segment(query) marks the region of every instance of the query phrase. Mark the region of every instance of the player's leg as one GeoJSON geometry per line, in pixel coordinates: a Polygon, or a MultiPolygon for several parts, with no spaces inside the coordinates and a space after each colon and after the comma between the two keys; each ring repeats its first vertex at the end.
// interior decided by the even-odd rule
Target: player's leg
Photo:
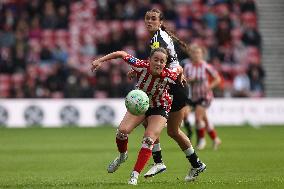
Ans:
{"type": "Polygon", "coordinates": [[[195,119],[197,131],[197,143],[196,148],[199,150],[201,150],[205,148],[206,144],[205,135],[206,129],[203,121],[205,110],[205,108],[200,105],[197,105],[195,109],[195,119]]]}
{"type": "Polygon", "coordinates": [[[152,152],[152,156],[154,161],[154,163],[151,167],[144,175],[145,178],[152,177],[156,175],[157,174],[164,172],[166,170],[166,166],[163,161],[162,158],[162,152],[160,143],[159,138],[155,141],[155,142],[153,146],[152,152]]]}
{"type": "Polygon", "coordinates": [[[170,112],[169,117],[167,124],[167,133],[171,138],[175,140],[182,150],[184,150],[188,148],[188,146],[191,146],[191,143],[189,139],[186,135],[180,128],[184,115],[184,111],[186,110],[186,105],[185,107],[179,110],[180,111],[170,112]]]}
{"type": "MultiPolygon", "coordinates": [[[[159,136],[154,143],[152,151],[152,155],[154,163],[151,167],[144,175],[145,178],[152,177],[156,175],[157,174],[164,172],[166,170],[166,166],[163,161],[162,158],[162,151],[159,136]]],[[[146,129],[147,125],[147,121],[146,119],[143,123],[144,128],[146,129]]]]}
{"type": "Polygon", "coordinates": [[[192,126],[190,122],[188,117],[191,111],[190,112],[190,108],[191,107],[187,106],[185,111],[183,121],[185,129],[186,129],[188,138],[191,139],[193,134],[192,126]]]}
{"type": "Polygon", "coordinates": [[[182,108],[181,110],[174,112],[169,113],[169,117],[167,125],[167,129],[168,135],[176,141],[183,152],[185,153],[186,157],[191,165],[191,166],[190,170],[188,174],[185,178],[186,181],[192,181],[196,179],[200,172],[202,172],[206,169],[206,165],[200,161],[189,139],[185,134],[180,128],[180,125],[184,116],[184,112],[185,108],[182,108]]]}
{"type": "Polygon", "coordinates": [[[136,163],[128,183],[134,185],[138,184],[137,183],[138,177],[140,173],[143,169],[148,161],[150,159],[154,142],[160,135],[160,134],[166,123],[167,119],[164,117],[160,115],[151,115],[147,118],[148,122],[148,125],[145,131],[142,143],[142,146],[139,152],[136,163]]]}
{"type": "Polygon", "coordinates": [[[128,133],[129,135],[135,127],[136,127],[144,120],[145,116],[137,116],[133,115],[127,111],[117,130],[116,136],[116,140],[117,148],[120,154],[119,155],[119,156],[114,159],[109,165],[107,169],[108,172],[111,173],[115,172],[119,167],[121,163],[125,162],[128,156],[127,155],[128,133]]]}
{"type": "Polygon", "coordinates": [[[211,139],[212,139],[213,143],[213,149],[215,150],[219,149],[218,148],[221,144],[222,143],[220,138],[219,138],[216,130],[214,126],[209,120],[207,114],[206,110],[203,117],[203,118],[207,132],[211,139]]]}
{"type": "MultiPolygon", "coordinates": [[[[175,84],[170,86],[170,92],[173,96],[172,95],[173,101],[171,109],[174,111],[177,111],[183,108],[189,99],[187,98],[188,96],[188,87],[184,87],[180,84],[175,84]],[[182,99],[183,100],[178,100],[178,99],[182,99]]],[[[159,138],[155,141],[154,146],[152,151],[152,155],[154,160],[154,165],[148,170],[144,176],[145,177],[151,177],[166,170],[166,167],[162,159],[161,145],[160,143],[159,138]]],[[[188,122],[187,125],[189,125],[188,122]]]]}

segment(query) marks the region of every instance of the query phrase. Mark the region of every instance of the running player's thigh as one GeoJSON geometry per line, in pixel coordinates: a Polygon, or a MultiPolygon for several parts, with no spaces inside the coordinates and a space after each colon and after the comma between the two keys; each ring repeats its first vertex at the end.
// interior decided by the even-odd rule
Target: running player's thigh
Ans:
{"type": "Polygon", "coordinates": [[[203,120],[205,123],[205,125],[211,127],[209,126],[213,126],[213,125],[209,123],[209,120],[207,114],[207,108],[203,107],[205,108],[203,115],[203,120]]]}
{"type": "Polygon", "coordinates": [[[127,111],[123,118],[123,119],[120,124],[118,129],[122,132],[126,134],[132,133],[130,132],[135,128],[145,119],[145,115],[137,116],[133,115],[127,111]]]}
{"type": "Polygon", "coordinates": [[[167,121],[168,120],[164,117],[160,115],[152,115],[147,118],[148,125],[145,131],[144,136],[149,137],[151,137],[154,141],[158,138],[159,138],[161,132],[165,126],[167,121]]]}
{"type": "Polygon", "coordinates": [[[206,108],[200,105],[197,105],[195,109],[195,117],[201,119],[203,118],[205,114],[206,108]]]}
{"type": "Polygon", "coordinates": [[[184,107],[180,110],[175,112],[171,112],[170,111],[168,120],[167,125],[167,130],[178,130],[183,120],[186,108],[186,106],[184,107]]]}
{"type": "Polygon", "coordinates": [[[191,111],[189,106],[185,106],[184,117],[184,119],[186,119],[190,113],[191,111]]]}
{"type": "Polygon", "coordinates": [[[203,114],[203,119],[208,119],[207,114],[207,109],[209,108],[202,106],[203,110],[202,114],[203,112],[202,116],[203,114]]]}

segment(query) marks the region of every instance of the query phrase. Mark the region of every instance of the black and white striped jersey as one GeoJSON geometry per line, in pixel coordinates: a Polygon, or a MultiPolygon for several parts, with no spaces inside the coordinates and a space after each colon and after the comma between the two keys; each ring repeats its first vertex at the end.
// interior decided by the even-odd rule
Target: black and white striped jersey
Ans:
{"type": "Polygon", "coordinates": [[[161,47],[165,48],[169,50],[170,56],[169,54],[170,67],[173,68],[177,67],[179,64],[176,51],[174,45],[174,43],[172,39],[167,32],[163,31],[160,27],[160,29],[156,31],[154,35],[151,39],[150,44],[151,49],[155,49],[156,48],[161,47]]]}

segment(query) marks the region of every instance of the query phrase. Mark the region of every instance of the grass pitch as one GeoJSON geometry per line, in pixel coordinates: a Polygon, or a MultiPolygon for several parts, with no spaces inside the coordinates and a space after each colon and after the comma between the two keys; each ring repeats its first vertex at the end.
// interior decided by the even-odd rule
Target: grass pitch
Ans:
{"type": "MultiPolygon", "coordinates": [[[[153,188],[157,189],[176,188],[205,189],[212,188],[221,189],[246,188],[250,189],[273,188],[284,188],[284,127],[262,127],[257,129],[250,127],[217,127],[218,131],[223,143],[219,151],[213,151],[209,139],[206,149],[197,153],[207,165],[207,169],[195,182],[189,183],[183,181],[189,167],[189,163],[174,141],[169,138],[164,129],[161,139],[163,151],[163,159],[168,167],[167,171],[151,179],[145,179],[141,175],[137,186],[130,186],[126,184],[136,159],[137,153],[141,145],[143,129],[138,127],[129,137],[129,159],[116,173],[108,174],[106,168],[110,161],[117,155],[115,141],[115,128],[109,127],[101,127],[99,128],[71,128],[49,129],[36,128],[20,129],[0,129],[0,188],[40,189],[45,188],[69,188],[73,189],[88,188],[104,188],[108,189],[117,188],[153,188]]],[[[148,168],[147,166],[142,175],[148,168]]]]}

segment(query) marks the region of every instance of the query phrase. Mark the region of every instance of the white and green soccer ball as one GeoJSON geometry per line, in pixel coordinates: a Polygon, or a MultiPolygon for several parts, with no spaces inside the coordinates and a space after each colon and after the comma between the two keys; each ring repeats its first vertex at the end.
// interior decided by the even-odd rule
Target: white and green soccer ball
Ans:
{"type": "Polygon", "coordinates": [[[125,105],[127,109],[131,114],[136,115],[142,115],[148,110],[149,106],[149,99],[147,95],[144,91],[140,90],[133,90],[129,92],[125,99],[125,105]]]}

